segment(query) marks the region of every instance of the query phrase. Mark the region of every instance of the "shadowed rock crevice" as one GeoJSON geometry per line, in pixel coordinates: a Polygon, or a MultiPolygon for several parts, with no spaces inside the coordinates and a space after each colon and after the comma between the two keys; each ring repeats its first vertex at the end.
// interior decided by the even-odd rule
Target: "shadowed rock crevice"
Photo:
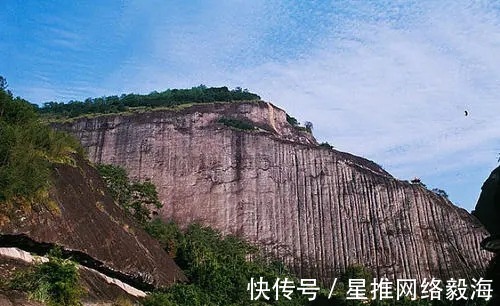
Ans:
{"type": "MultiPolygon", "coordinates": [[[[62,248],[61,251],[62,258],[68,258],[77,263],[83,266],[97,271],[109,277],[114,278],[141,290],[150,291],[154,290],[156,288],[150,284],[143,282],[141,278],[133,277],[124,273],[110,269],[111,268],[105,266],[101,261],[96,260],[87,254],[80,251],[71,250],[62,248]]],[[[0,235],[0,247],[14,247],[27,252],[41,256],[47,256],[51,250],[55,248],[59,248],[61,246],[49,243],[37,242],[30,238],[25,234],[17,235],[0,235]]]]}

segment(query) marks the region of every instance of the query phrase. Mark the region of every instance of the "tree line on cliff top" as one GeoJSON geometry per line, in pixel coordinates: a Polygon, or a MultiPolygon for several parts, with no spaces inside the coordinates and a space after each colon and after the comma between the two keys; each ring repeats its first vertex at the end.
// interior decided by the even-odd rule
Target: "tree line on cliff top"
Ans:
{"type": "Polygon", "coordinates": [[[55,117],[71,118],[86,114],[95,114],[123,112],[130,108],[137,107],[148,107],[152,108],[161,107],[171,107],[184,104],[195,103],[225,102],[251,100],[260,100],[260,96],[245,89],[238,87],[231,90],[226,87],[206,87],[204,84],[190,89],[168,89],[162,92],[154,91],[146,95],[136,94],[123,94],[120,96],[115,95],[96,98],[89,98],[84,101],[69,101],[68,103],[58,102],[46,102],[39,110],[40,113],[55,117]]]}

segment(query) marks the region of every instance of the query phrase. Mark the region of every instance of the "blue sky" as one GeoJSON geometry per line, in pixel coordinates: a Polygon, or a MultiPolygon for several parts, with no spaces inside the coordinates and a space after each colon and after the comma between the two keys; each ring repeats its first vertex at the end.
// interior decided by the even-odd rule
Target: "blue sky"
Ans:
{"type": "Polygon", "coordinates": [[[327,141],[339,149],[372,159],[401,180],[419,176],[429,188],[437,187],[446,190],[453,202],[469,210],[474,207],[483,181],[496,166],[500,145],[500,7],[499,1],[222,1],[25,1],[3,0],[0,12],[0,75],[6,77],[12,92],[34,102],[59,101],[133,92],[144,93],[172,88],[189,88],[200,84],[247,88],[286,110],[301,121],[313,121],[315,135],[321,141],[327,141]]]}

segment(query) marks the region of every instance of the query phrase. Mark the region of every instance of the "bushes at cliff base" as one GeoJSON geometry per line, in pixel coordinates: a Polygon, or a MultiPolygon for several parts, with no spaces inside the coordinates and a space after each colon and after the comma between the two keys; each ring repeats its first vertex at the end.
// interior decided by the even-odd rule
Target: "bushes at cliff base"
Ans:
{"type": "Polygon", "coordinates": [[[292,300],[286,300],[282,298],[278,301],[251,301],[247,286],[250,279],[262,277],[272,285],[278,278],[282,279],[286,277],[298,284],[297,279],[286,269],[282,263],[265,257],[256,247],[235,236],[229,235],[225,236],[214,229],[197,224],[191,224],[183,231],[173,222],[166,223],[156,218],[146,226],[146,230],[161,243],[166,250],[170,253],[189,279],[191,284],[178,284],[167,290],[148,297],[143,305],[170,305],[166,301],[175,305],[265,305],[269,304],[280,305],[307,305],[307,300],[304,296],[294,295],[292,300]]]}

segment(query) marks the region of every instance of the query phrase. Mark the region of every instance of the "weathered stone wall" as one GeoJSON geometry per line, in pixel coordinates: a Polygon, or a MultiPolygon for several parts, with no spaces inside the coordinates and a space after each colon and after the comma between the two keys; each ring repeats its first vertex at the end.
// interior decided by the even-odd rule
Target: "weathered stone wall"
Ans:
{"type": "Polygon", "coordinates": [[[310,134],[298,131],[287,123],[285,111],[264,102],[230,104],[198,105],[183,109],[77,119],[55,127],[70,131],[80,139],[93,162],[118,164],[125,167],[133,179],[151,179],[158,187],[164,207],[161,213],[163,218],[176,220],[182,224],[199,221],[228,233],[239,234],[280,256],[291,267],[303,276],[314,277],[327,281],[350,264],[359,263],[372,267],[378,276],[386,276],[393,280],[397,278],[465,277],[485,268],[490,256],[487,252],[480,250],[479,242],[488,234],[477,221],[464,210],[420,186],[396,179],[375,164],[362,158],[325,148],[320,148],[310,134]],[[263,129],[257,131],[240,131],[217,124],[217,118],[228,116],[250,120],[263,129]]]}

